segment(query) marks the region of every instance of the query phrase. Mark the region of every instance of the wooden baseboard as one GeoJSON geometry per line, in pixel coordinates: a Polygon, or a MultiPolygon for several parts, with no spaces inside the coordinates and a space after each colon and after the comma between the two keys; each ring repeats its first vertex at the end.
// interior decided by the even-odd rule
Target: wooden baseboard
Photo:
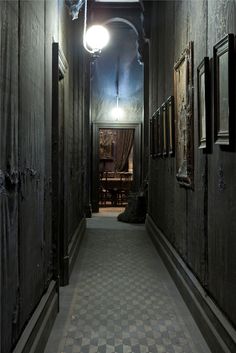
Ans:
{"type": "Polygon", "coordinates": [[[153,242],[161,256],[167,268],[170,273],[183,297],[208,344],[213,353],[231,353],[236,352],[236,331],[231,324],[209,296],[200,283],[184,262],[180,256],[173,247],[152,219],[150,215],[147,215],[146,222],[146,228],[153,242]]]}
{"type": "Polygon", "coordinates": [[[79,224],[73,236],[69,245],[68,251],[69,257],[69,275],[71,274],[75,261],[77,257],[80,245],[86,229],[86,220],[84,217],[79,224]]]}
{"type": "Polygon", "coordinates": [[[55,281],[51,281],[51,282],[47,291],[43,296],[35,311],[27,325],[24,330],[13,352],[14,353],[42,353],[45,347],[52,327],[55,319],[58,312],[58,302],[59,298],[57,290],[58,287],[55,281]]]}

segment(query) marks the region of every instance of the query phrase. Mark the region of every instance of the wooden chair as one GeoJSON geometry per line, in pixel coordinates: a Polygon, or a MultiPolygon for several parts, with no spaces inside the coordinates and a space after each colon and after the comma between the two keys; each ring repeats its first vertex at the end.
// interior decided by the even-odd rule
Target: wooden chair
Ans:
{"type": "Polygon", "coordinates": [[[117,203],[122,206],[126,204],[127,204],[128,195],[132,178],[132,173],[125,172],[121,172],[120,175],[120,185],[119,190],[117,196],[117,203]]]}
{"type": "Polygon", "coordinates": [[[100,174],[99,196],[99,202],[101,206],[105,206],[109,205],[113,206],[114,204],[114,196],[112,190],[109,189],[108,184],[108,178],[110,178],[114,177],[114,172],[113,172],[106,171],[102,173],[102,178],[100,174]]]}

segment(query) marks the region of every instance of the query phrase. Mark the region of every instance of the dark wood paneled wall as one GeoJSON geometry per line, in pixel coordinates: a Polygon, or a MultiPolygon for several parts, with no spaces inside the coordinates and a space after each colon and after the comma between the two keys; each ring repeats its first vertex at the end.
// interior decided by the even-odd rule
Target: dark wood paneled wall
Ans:
{"type": "Polygon", "coordinates": [[[72,22],[63,0],[28,1],[20,0],[1,0],[0,5],[0,173],[0,233],[1,249],[0,253],[1,267],[1,295],[0,318],[1,327],[0,342],[2,353],[9,353],[16,343],[53,277],[53,253],[55,249],[52,232],[52,201],[51,197],[52,185],[51,155],[52,139],[52,42],[58,40],[68,61],[69,78],[68,87],[69,102],[66,109],[64,137],[65,141],[65,192],[64,196],[66,229],[68,244],[83,217],[84,197],[84,168],[85,162],[83,142],[85,113],[84,104],[85,59],[79,38],[82,33],[80,21],[72,22]]]}
{"type": "MultiPolygon", "coordinates": [[[[18,87],[19,83],[18,70],[18,57],[19,53],[18,36],[18,2],[0,2],[0,44],[1,48],[4,46],[5,50],[1,50],[0,79],[0,126],[1,136],[0,143],[1,145],[0,152],[0,220],[1,224],[0,229],[1,253],[0,251],[1,263],[1,321],[1,332],[0,334],[2,347],[9,347],[12,341],[16,339],[17,332],[16,323],[19,310],[19,268],[20,264],[18,259],[19,245],[18,222],[18,187],[20,179],[18,156],[18,134],[19,112],[18,87]],[[10,333],[7,335],[2,335],[6,331],[10,333]]],[[[9,348],[5,351],[9,352],[9,348]]]]}
{"type": "MultiPolygon", "coordinates": [[[[175,158],[157,159],[150,159],[149,213],[156,223],[221,309],[232,323],[236,325],[236,303],[234,299],[236,292],[236,217],[236,185],[235,181],[236,175],[235,152],[226,151],[213,143],[211,153],[206,153],[198,149],[197,97],[196,90],[196,69],[205,55],[213,58],[213,45],[228,33],[236,33],[236,1],[217,0],[213,1],[201,0],[197,1],[153,1],[150,49],[150,74],[149,91],[150,95],[149,106],[150,116],[167,97],[173,94],[173,66],[190,40],[194,42],[194,178],[195,182],[194,191],[179,186],[175,176],[176,172],[175,158]]],[[[209,118],[213,120],[213,113],[209,118]]]]}

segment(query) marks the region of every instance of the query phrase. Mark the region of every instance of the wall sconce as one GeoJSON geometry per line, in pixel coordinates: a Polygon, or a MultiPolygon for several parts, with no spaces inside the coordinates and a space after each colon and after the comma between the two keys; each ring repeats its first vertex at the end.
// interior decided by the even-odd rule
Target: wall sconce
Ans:
{"type": "Polygon", "coordinates": [[[85,0],[84,19],[83,43],[83,45],[86,50],[87,51],[92,54],[100,53],[102,48],[103,48],[108,44],[110,37],[108,30],[103,26],[101,25],[95,25],[91,26],[87,31],[87,0],[85,0]]]}

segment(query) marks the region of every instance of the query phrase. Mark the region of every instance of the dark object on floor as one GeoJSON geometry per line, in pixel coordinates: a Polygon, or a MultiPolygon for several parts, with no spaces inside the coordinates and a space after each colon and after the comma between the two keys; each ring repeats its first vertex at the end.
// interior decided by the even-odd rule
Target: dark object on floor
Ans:
{"type": "Polygon", "coordinates": [[[128,203],[125,209],[122,213],[118,215],[117,219],[120,221],[130,223],[143,223],[145,222],[146,214],[146,199],[144,193],[136,192],[138,193],[130,193],[130,194],[128,198],[128,203]]]}

